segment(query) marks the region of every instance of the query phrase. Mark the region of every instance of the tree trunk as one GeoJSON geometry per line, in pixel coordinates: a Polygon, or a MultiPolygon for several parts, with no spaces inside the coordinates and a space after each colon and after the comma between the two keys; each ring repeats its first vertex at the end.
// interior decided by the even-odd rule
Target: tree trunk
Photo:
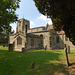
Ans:
{"type": "Polygon", "coordinates": [[[67,48],[65,48],[65,52],[66,56],[67,66],[69,66],[69,61],[67,52],[67,48]]]}

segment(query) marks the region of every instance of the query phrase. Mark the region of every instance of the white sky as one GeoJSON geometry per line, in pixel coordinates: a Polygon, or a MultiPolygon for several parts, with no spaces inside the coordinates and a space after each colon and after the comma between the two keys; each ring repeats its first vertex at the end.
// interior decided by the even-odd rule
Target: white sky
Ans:
{"type": "MultiPolygon", "coordinates": [[[[17,8],[16,14],[18,15],[19,19],[20,19],[24,17],[26,19],[30,21],[30,27],[33,28],[34,27],[45,26],[47,23],[52,24],[52,23],[51,19],[48,18],[40,13],[39,12],[37,9],[33,0],[21,0],[20,4],[20,8],[18,10],[17,8]]],[[[16,31],[16,25],[17,27],[16,23],[11,23],[13,24],[10,24],[15,31],[16,31]]]]}

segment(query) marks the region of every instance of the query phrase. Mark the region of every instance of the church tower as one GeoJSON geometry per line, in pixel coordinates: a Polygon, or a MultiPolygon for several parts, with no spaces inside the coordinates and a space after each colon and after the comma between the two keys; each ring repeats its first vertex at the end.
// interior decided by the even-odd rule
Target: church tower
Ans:
{"type": "Polygon", "coordinates": [[[18,20],[17,23],[16,34],[18,32],[27,33],[27,30],[30,29],[30,22],[27,20],[23,18],[23,19],[18,20]]]}

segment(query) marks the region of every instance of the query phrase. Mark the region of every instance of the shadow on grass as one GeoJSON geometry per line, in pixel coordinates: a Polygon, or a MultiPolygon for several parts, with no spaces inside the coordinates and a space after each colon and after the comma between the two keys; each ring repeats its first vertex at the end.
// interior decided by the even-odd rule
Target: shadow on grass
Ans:
{"type": "Polygon", "coordinates": [[[32,75],[36,74],[36,75],[40,74],[38,75],[46,75],[50,74],[48,75],[52,74],[53,75],[57,72],[61,72],[65,74],[67,73],[67,75],[68,75],[68,72],[66,70],[65,65],[61,64],[53,63],[51,63],[51,61],[55,61],[56,60],[60,62],[59,58],[61,54],[60,55],[60,51],[59,53],[51,51],[37,50],[24,53],[18,52],[11,52],[4,50],[0,50],[0,75],[32,75]],[[34,65],[38,67],[35,69],[29,70],[30,68],[30,64],[33,62],[36,64],[34,65]],[[29,71],[27,71],[28,69],[29,71]]]}
{"type": "Polygon", "coordinates": [[[69,67],[70,66],[75,65],[75,63],[70,63],[69,67]]]}

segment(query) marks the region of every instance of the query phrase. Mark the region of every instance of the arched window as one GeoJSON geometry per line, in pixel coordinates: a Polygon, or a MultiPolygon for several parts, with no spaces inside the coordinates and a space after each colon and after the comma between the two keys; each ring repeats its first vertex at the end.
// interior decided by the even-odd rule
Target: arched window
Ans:
{"type": "Polygon", "coordinates": [[[43,35],[41,33],[40,38],[40,44],[43,44],[43,35]]]}
{"type": "Polygon", "coordinates": [[[58,35],[57,37],[57,40],[56,40],[58,44],[60,42],[59,37],[58,35]]]}
{"type": "Polygon", "coordinates": [[[17,39],[17,45],[22,45],[22,39],[23,38],[19,37],[17,39]]]}
{"type": "Polygon", "coordinates": [[[31,46],[34,47],[34,38],[31,38],[31,46]]]}

